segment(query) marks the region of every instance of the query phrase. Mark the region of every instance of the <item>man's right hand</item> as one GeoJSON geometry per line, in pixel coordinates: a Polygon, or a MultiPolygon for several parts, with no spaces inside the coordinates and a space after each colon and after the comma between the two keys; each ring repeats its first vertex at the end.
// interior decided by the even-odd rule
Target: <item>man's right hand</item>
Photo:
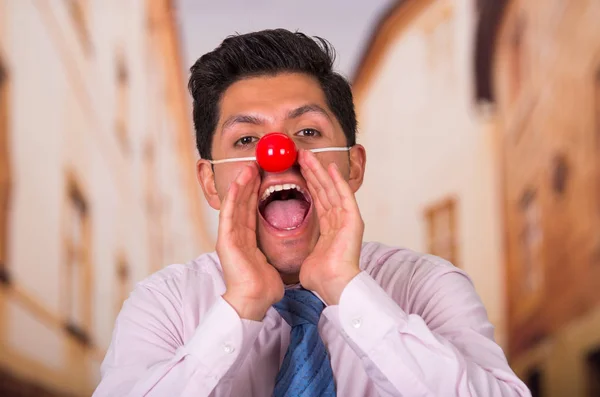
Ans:
{"type": "Polygon", "coordinates": [[[284,286],[280,276],[276,269],[267,262],[266,258],[257,245],[257,239],[256,232],[258,191],[260,184],[258,166],[253,163],[244,168],[230,187],[221,207],[216,248],[223,270],[227,290],[223,297],[237,312],[241,318],[258,321],[262,320],[270,306],[282,299],[284,292],[284,286]]]}

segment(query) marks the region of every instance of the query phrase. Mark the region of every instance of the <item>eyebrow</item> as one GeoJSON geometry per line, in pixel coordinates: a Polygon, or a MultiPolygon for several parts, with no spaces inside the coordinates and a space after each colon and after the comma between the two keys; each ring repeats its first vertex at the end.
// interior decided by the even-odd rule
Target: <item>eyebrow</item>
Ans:
{"type": "Polygon", "coordinates": [[[256,116],[240,114],[241,115],[235,115],[230,117],[223,123],[222,128],[222,132],[232,127],[233,125],[242,123],[256,125],[261,125],[265,121],[256,116]]]}
{"type": "Polygon", "coordinates": [[[292,119],[297,118],[307,113],[317,113],[322,115],[330,119],[330,116],[327,111],[320,106],[316,104],[308,104],[292,110],[288,113],[287,118],[292,119]]]}
{"type": "MultiPolygon", "coordinates": [[[[243,114],[235,115],[228,118],[222,125],[221,130],[225,131],[237,124],[243,124],[262,125],[265,121],[263,118],[251,115],[243,114]]],[[[307,104],[292,110],[287,115],[286,119],[294,119],[308,113],[316,113],[324,116],[331,120],[330,116],[327,111],[317,104],[307,104]]]]}

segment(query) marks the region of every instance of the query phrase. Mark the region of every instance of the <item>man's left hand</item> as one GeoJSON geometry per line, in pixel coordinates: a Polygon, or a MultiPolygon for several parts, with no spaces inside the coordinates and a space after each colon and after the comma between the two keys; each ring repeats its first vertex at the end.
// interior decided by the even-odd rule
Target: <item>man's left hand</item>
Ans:
{"type": "Polygon", "coordinates": [[[305,150],[300,150],[298,159],[302,173],[306,181],[316,209],[320,228],[320,234],[315,248],[302,264],[300,271],[300,281],[303,287],[316,292],[329,306],[338,304],[342,291],[353,278],[360,273],[359,262],[364,230],[364,224],[354,194],[335,163],[328,164],[327,171],[313,153],[305,150]]]}

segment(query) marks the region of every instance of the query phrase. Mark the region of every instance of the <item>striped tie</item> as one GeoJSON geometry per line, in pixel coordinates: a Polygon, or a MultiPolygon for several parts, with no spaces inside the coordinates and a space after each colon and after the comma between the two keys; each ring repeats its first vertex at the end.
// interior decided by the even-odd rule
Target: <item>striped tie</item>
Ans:
{"type": "Polygon", "coordinates": [[[325,396],[335,396],[335,386],[328,353],[319,335],[317,325],[324,306],[320,299],[308,290],[302,289],[286,290],[284,298],[274,306],[282,317],[291,327],[290,343],[275,382],[274,397],[325,396]]]}

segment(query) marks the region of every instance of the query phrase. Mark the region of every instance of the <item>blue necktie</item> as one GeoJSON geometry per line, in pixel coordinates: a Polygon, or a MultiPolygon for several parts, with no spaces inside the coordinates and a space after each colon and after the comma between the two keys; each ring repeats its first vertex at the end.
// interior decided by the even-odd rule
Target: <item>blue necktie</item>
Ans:
{"type": "Polygon", "coordinates": [[[291,327],[290,343],[275,382],[274,397],[292,397],[335,396],[335,389],[334,380],[328,353],[319,335],[317,325],[324,306],[320,299],[311,292],[304,289],[296,289],[292,290],[286,290],[284,298],[274,306],[282,317],[291,327]]]}

